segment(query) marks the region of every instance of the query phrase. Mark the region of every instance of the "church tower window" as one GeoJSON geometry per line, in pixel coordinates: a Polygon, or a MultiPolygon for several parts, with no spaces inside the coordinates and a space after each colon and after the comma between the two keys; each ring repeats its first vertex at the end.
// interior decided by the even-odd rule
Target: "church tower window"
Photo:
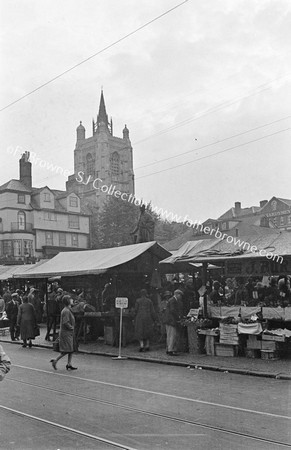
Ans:
{"type": "Polygon", "coordinates": [[[93,158],[90,152],[86,156],[86,169],[87,175],[93,175],[94,171],[94,163],[93,158]]]}
{"type": "Polygon", "coordinates": [[[116,152],[114,152],[110,157],[110,168],[112,176],[118,176],[120,172],[120,158],[118,153],[116,152]]]}

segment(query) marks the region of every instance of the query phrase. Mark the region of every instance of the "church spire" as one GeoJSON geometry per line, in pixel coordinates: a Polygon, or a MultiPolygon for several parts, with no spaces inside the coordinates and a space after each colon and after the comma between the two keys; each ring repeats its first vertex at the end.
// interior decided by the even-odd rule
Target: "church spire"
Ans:
{"type": "Polygon", "coordinates": [[[108,116],[106,112],[106,110],[104,98],[103,93],[103,88],[101,91],[100,103],[99,108],[99,112],[97,118],[97,126],[99,126],[102,121],[106,126],[108,129],[108,124],[109,124],[108,120],[108,116]]]}

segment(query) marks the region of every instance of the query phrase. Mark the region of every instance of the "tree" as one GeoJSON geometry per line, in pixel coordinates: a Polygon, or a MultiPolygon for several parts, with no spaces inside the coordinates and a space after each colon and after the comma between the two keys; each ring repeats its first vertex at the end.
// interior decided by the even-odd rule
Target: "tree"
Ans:
{"type": "Polygon", "coordinates": [[[139,208],[133,204],[114,197],[110,196],[105,202],[100,213],[94,213],[92,219],[92,244],[93,248],[104,248],[113,247],[131,244],[133,243],[133,236],[130,234],[133,230],[138,218],[139,208]]]}

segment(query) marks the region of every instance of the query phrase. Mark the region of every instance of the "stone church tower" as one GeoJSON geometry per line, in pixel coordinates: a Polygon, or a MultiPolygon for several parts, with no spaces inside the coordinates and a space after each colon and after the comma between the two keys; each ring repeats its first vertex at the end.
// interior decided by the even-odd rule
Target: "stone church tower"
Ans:
{"type": "Polygon", "coordinates": [[[74,152],[74,175],[69,176],[66,185],[67,192],[75,192],[80,196],[84,203],[92,203],[100,208],[108,195],[108,190],[106,193],[106,186],[111,187],[111,193],[113,187],[123,193],[134,194],[134,180],[133,165],[132,148],[129,136],[129,131],[126,125],[123,130],[123,138],[113,136],[113,127],[112,120],[109,122],[104,100],[103,91],[101,91],[99,110],[96,122],[93,120],[92,126],[93,136],[86,138],[86,131],[81,121],[77,129],[77,137],[76,146],[74,152]]]}

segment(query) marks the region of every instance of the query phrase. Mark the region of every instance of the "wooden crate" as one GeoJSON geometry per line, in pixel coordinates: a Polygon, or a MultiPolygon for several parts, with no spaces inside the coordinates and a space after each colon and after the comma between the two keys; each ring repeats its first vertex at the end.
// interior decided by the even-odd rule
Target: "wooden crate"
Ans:
{"type": "Polygon", "coordinates": [[[277,342],[276,341],[262,340],[262,350],[271,350],[276,351],[274,350],[279,350],[279,345],[281,345],[277,342]]]}
{"type": "Polygon", "coordinates": [[[205,343],[205,347],[206,353],[207,355],[214,356],[215,354],[215,344],[218,343],[218,336],[206,335],[205,343]]]}
{"type": "Polygon", "coordinates": [[[268,360],[277,360],[279,359],[279,355],[277,351],[269,350],[261,350],[261,359],[268,360]]]}
{"type": "Polygon", "coordinates": [[[284,335],[282,336],[266,334],[263,333],[262,338],[264,340],[274,341],[281,342],[285,342],[285,337],[284,335]]]}
{"type": "Polygon", "coordinates": [[[238,347],[237,345],[227,344],[216,343],[215,346],[215,355],[218,356],[225,356],[232,357],[237,356],[238,352],[238,347]]]}
{"type": "Polygon", "coordinates": [[[259,338],[255,335],[248,335],[247,344],[247,349],[258,350],[260,350],[262,347],[262,341],[258,339],[259,338]]]}
{"type": "Polygon", "coordinates": [[[256,358],[260,358],[261,356],[261,351],[257,349],[246,349],[245,351],[245,355],[247,358],[251,358],[255,359],[256,358]]]}

